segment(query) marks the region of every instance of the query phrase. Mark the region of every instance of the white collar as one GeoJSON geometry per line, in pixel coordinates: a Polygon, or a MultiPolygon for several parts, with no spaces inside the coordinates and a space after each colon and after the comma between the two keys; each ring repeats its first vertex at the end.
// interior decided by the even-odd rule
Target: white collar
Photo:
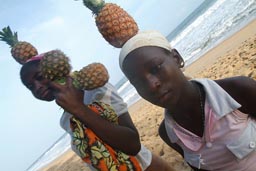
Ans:
{"type": "Polygon", "coordinates": [[[240,104],[235,100],[221,87],[214,81],[209,79],[194,79],[190,81],[195,81],[203,85],[204,89],[206,93],[206,99],[216,114],[220,118],[233,111],[241,107],[241,104],[240,104]]]}

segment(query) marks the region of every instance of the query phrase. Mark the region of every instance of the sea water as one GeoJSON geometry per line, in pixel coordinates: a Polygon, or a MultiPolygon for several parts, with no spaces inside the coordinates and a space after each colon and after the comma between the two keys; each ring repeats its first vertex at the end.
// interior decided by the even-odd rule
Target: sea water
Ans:
{"type": "MultiPolygon", "coordinates": [[[[256,0],[206,0],[175,29],[166,36],[172,46],[176,48],[181,54],[185,60],[187,65],[197,59],[203,54],[231,35],[256,18],[256,0]]],[[[70,137],[66,132],[44,153],[26,170],[29,171],[35,171],[49,163],[62,154],[70,148],[70,137]]],[[[119,94],[129,106],[138,101],[141,97],[137,94],[135,89],[126,78],[122,78],[116,85],[119,94]]]]}

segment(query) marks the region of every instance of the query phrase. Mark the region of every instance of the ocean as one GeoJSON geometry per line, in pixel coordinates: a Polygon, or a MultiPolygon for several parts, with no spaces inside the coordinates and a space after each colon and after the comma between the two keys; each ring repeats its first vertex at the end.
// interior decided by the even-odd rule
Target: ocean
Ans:
{"type": "MultiPolygon", "coordinates": [[[[202,4],[174,29],[170,34],[166,36],[172,46],[178,50],[185,60],[186,66],[190,64],[212,48],[240,29],[251,21],[256,19],[256,0],[205,0],[202,4]]],[[[70,149],[70,139],[69,134],[65,133],[34,162],[26,171],[35,171],[49,163],[69,149],[70,149]]],[[[129,106],[138,101],[141,97],[136,92],[135,88],[130,84],[128,80],[124,77],[115,85],[120,95],[129,106]]]]}

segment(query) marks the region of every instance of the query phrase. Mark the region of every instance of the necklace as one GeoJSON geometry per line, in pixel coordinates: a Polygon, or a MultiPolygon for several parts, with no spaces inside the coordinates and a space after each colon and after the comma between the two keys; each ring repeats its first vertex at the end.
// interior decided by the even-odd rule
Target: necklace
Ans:
{"type": "Polygon", "coordinates": [[[205,124],[205,119],[204,104],[203,97],[202,93],[203,95],[202,90],[203,92],[201,85],[200,85],[197,83],[192,81],[192,83],[194,86],[198,91],[200,103],[201,116],[202,122],[202,129],[204,134],[205,124]]]}

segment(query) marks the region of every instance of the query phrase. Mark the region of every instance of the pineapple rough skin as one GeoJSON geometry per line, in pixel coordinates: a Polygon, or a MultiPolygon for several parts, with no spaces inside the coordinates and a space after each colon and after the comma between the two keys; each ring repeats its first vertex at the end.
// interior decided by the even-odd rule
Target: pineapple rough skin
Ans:
{"type": "Polygon", "coordinates": [[[75,74],[75,77],[81,88],[82,89],[87,90],[91,90],[100,87],[104,85],[108,82],[109,78],[109,76],[107,70],[103,64],[99,63],[92,63],[83,68],[75,74]]]}
{"type": "Polygon", "coordinates": [[[138,27],[136,22],[135,21],[127,12],[117,5],[112,3],[106,3],[102,9],[99,13],[96,18],[96,24],[100,33],[101,33],[105,40],[111,44],[113,46],[117,48],[121,48],[125,42],[138,33],[138,27]]]}
{"type": "Polygon", "coordinates": [[[109,78],[108,72],[104,65],[100,63],[92,63],[81,69],[81,70],[70,73],[71,69],[71,65],[69,63],[69,59],[62,51],[58,50],[54,50],[46,53],[44,55],[40,62],[40,69],[44,78],[52,80],[57,82],[60,84],[65,84],[67,76],[71,76],[73,79],[73,84],[76,88],[86,90],[91,90],[100,87],[104,85],[108,82],[109,78]]]}
{"type": "Polygon", "coordinates": [[[69,59],[62,51],[58,50],[51,50],[53,51],[46,52],[40,62],[40,67],[43,77],[47,79],[53,80],[60,79],[60,78],[68,76],[71,70],[71,66],[69,62],[69,59]]]}

